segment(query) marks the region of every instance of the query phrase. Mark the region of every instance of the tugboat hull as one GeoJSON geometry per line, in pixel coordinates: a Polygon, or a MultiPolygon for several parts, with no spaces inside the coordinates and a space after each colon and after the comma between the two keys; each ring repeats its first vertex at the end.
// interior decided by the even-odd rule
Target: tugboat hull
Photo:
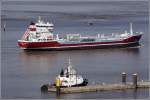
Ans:
{"type": "MultiPolygon", "coordinates": [[[[72,85],[69,87],[78,87],[83,86],[87,86],[88,82],[88,79],[84,79],[83,82],[84,83],[72,85]]],[[[59,86],[62,88],[67,88],[69,86],[59,86]]],[[[56,86],[56,84],[51,85],[54,86],[56,86]]]]}

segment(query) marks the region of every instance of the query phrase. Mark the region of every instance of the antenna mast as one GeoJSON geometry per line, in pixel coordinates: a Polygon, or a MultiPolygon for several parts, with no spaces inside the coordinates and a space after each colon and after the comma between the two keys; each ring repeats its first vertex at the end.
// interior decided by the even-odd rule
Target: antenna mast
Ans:
{"type": "Polygon", "coordinates": [[[130,34],[133,35],[133,30],[132,23],[130,23],[130,34]]]}
{"type": "Polygon", "coordinates": [[[41,22],[41,16],[38,16],[38,22],[41,22]]]}

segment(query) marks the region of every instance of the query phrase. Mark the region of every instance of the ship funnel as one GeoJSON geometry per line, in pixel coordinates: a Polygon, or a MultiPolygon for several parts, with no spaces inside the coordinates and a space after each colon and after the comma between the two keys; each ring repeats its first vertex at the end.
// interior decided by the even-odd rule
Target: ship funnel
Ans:
{"type": "Polygon", "coordinates": [[[130,23],[130,34],[133,35],[133,30],[132,23],[130,23]]]}

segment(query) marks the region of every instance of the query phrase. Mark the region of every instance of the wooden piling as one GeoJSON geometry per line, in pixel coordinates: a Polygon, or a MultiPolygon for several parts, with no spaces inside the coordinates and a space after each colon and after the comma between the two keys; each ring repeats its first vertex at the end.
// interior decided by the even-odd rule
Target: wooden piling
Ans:
{"type": "Polygon", "coordinates": [[[56,86],[56,94],[59,95],[60,95],[60,86],[56,86]]]}
{"type": "Polygon", "coordinates": [[[126,84],[126,73],[124,72],[122,72],[122,83],[125,84],[126,84]]]}

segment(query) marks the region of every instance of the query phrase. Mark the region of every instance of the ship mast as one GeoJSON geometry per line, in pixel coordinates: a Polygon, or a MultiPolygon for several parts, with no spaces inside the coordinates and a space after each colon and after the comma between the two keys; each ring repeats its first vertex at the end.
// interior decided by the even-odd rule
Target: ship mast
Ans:
{"type": "Polygon", "coordinates": [[[40,24],[41,20],[41,16],[38,16],[38,21],[40,24]]]}
{"type": "MultiPolygon", "coordinates": [[[[71,69],[72,65],[71,64],[70,58],[69,56],[68,68],[69,80],[71,80],[71,69]]],[[[70,87],[70,84],[69,85],[70,87]]]]}
{"type": "Polygon", "coordinates": [[[132,23],[130,23],[130,34],[133,35],[133,30],[132,23]]]}
{"type": "Polygon", "coordinates": [[[70,57],[69,56],[68,68],[69,74],[71,72],[71,68],[72,68],[70,57]]]}

